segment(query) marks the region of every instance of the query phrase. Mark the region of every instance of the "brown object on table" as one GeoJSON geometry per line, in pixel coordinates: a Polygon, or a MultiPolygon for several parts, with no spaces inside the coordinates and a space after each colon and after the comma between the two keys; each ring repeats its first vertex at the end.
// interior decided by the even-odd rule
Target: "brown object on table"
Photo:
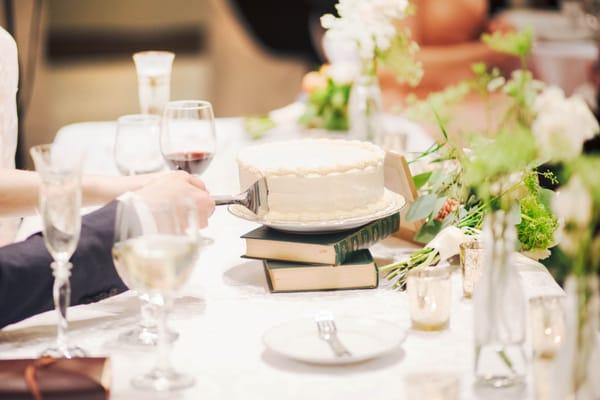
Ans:
{"type": "Polygon", "coordinates": [[[418,198],[418,192],[416,188],[407,162],[404,156],[395,152],[386,152],[384,163],[385,187],[392,191],[401,195],[405,198],[406,204],[400,212],[400,229],[393,235],[408,241],[414,242],[414,236],[421,226],[423,221],[413,222],[407,222],[405,216],[409,206],[418,198]]]}
{"type": "Polygon", "coordinates": [[[110,359],[101,357],[96,358],[92,357],[67,359],[46,357],[36,359],[26,359],[0,360],[0,398],[8,398],[16,400],[47,400],[51,399],[70,400],[104,400],[110,398],[110,359]]]}

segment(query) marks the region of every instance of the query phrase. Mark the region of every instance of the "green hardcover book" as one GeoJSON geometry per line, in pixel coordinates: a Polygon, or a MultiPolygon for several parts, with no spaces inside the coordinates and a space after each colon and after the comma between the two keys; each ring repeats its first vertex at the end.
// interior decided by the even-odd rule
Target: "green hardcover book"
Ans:
{"type": "Polygon", "coordinates": [[[350,255],[359,250],[366,249],[398,230],[401,216],[397,213],[392,215],[372,222],[362,227],[346,231],[324,234],[297,234],[284,232],[264,227],[260,227],[242,236],[246,243],[246,252],[245,257],[251,258],[298,262],[335,265],[342,264],[350,255]]]}
{"type": "Polygon", "coordinates": [[[358,289],[376,288],[378,284],[378,271],[369,250],[362,250],[355,253],[347,259],[345,263],[337,265],[308,264],[278,261],[263,260],[266,277],[271,291],[276,292],[317,291],[325,290],[358,289]]]}

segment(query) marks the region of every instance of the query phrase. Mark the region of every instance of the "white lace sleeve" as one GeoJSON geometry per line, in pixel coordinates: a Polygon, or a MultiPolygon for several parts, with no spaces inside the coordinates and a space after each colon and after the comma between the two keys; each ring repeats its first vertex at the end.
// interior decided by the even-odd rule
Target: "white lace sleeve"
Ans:
{"type": "MultiPolygon", "coordinates": [[[[18,67],[17,46],[10,34],[0,27],[0,167],[5,168],[15,168],[15,157],[17,141],[17,128],[18,130],[16,96],[18,88],[18,67]]],[[[8,243],[13,241],[16,232],[17,222],[13,219],[2,219],[0,222],[0,245],[8,243]]]]}

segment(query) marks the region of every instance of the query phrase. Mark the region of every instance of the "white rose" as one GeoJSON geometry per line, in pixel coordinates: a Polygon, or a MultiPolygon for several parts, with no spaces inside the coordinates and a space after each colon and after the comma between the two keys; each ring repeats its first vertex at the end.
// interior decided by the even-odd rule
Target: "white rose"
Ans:
{"type": "Polygon", "coordinates": [[[567,224],[571,223],[577,226],[583,227],[590,223],[592,212],[592,199],[586,187],[578,176],[573,176],[569,181],[567,185],[560,190],[555,197],[552,203],[552,208],[557,218],[567,224]]]}
{"type": "Polygon", "coordinates": [[[574,96],[566,100],[569,113],[572,116],[573,122],[577,121],[577,125],[573,127],[586,141],[594,137],[599,132],[599,126],[597,120],[584,100],[577,96],[574,96]]]}
{"type": "Polygon", "coordinates": [[[537,97],[534,102],[533,108],[534,112],[539,113],[545,110],[551,110],[558,105],[560,105],[565,99],[564,93],[562,89],[558,87],[554,86],[549,86],[541,93],[537,97]]]}
{"type": "Polygon", "coordinates": [[[576,128],[577,121],[573,121],[572,116],[568,116],[561,110],[555,109],[554,112],[544,112],[539,114],[533,123],[532,128],[532,132],[537,142],[542,160],[547,161],[564,161],[572,159],[581,153],[585,139],[576,128]]]}
{"type": "Polygon", "coordinates": [[[351,84],[357,76],[357,68],[355,63],[342,62],[340,63],[332,64],[327,70],[327,74],[332,80],[338,84],[351,84]]]}
{"type": "Polygon", "coordinates": [[[577,97],[560,100],[558,92],[551,94],[546,91],[546,97],[540,101],[536,101],[536,105],[540,110],[532,126],[532,131],[537,140],[542,158],[549,161],[566,161],[572,159],[581,153],[585,141],[590,139],[598,133],[599,127],[593,114],[583,100],[577,97]]]}

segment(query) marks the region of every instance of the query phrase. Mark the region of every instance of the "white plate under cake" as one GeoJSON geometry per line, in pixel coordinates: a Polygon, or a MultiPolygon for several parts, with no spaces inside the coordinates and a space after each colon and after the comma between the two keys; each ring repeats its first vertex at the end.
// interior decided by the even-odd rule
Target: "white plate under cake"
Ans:
{"type": "Polygon", "coordinates": [[[270,212],[264,217],[264,221],[291,222],[311,222],[347,220],[370,216],[389,209],[395,200],[384,188],[384,151],[377,146],[366,142],[325,139],[306,139],[267,143],[245,148],[238,155],[239,172],[241,189],[245,190],[260,177],[266,177],[269,188],[268,203],[270,212]]]}

